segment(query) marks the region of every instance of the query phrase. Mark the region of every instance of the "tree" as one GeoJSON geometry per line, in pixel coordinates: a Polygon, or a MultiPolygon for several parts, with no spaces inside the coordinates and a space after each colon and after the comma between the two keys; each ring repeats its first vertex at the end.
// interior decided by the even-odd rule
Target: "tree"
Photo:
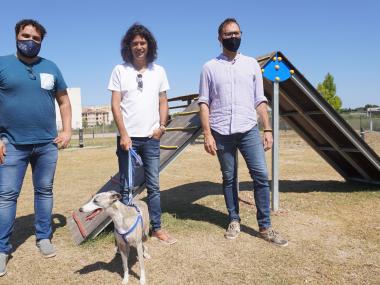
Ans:
{"type": "Polygon", "coordinates": [[[336,111],[340,111],[340,110],[342,106],[342,102],[340,98],[336,95],[336,86],[334,82],[334,77],[329,73],[327,73],[323,82],[318,84],[317,88],[318,90],[326,100],[336,111]]]}
{"type": "Polygon", "coordinates": [[[363,107],[367,110],[369,108],[375,108],[380,107],[378,105],[368,104],[367,104],[363,107]]]}

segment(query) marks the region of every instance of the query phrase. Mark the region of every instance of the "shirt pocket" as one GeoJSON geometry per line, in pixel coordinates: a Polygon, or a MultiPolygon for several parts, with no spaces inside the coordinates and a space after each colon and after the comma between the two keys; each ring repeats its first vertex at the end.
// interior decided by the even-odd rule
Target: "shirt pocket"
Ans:
{"type": "Polygon", "coordinates": [[[47,90],[52,90],[54,88],[55,84],[54,75],[46,73],[40,73],[41,88],[47,90]]]}

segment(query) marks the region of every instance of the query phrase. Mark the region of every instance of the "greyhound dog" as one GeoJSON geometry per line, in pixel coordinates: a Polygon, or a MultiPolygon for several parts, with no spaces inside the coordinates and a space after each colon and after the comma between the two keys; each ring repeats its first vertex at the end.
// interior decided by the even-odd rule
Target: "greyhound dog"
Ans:
{"type": "Polygon", "coordinates": [[[97,194],[87,203],[80,208],[80,212],[91,213],[90,216],[104,208],[106,212],[112,219],[114,224],[114,232],[117,246],[121,255],[124,271],[124,276],[122,284],[127,284],[129,279],[128,264],[128,257],[131,244],[137,248],[138,258],[140,266],[140,284],[146,284],[146,280],[143,257],[150,258],[146,247],[142,242],[147,240],[149,229],[149,215],[148,208],[145,202],[138,200],[134,201],[133,205],[128,206],[120,202],[121,195],[115,191],[110,191],[97,194]]]}

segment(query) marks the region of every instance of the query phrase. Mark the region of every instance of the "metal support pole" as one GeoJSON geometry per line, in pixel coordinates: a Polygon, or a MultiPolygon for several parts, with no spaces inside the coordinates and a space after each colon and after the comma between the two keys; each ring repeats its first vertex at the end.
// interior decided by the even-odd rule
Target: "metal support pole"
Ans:
{"type": "Polygon", "coordinates": [[[79,137],[78,143],[79,141],[79,147],[82,148],[84,147],[84,134],[83,129],[79,129],[78,135],[79,137]]]}
{"type": "Polygon", "coordinates": [[[274,88],[272,110],[272,124],[273,136],[272,159],[272,176],[271,187],[272,195],[271,206],[273,211],[277,211],[279,208],[279,82],[274,82],[273,87],[274,88]]]}
{"type": "Polygon", "coordinates": [[[363,140],[365,140],[365,132],[363,128],[360,128],[360,135],[363,140]]]}

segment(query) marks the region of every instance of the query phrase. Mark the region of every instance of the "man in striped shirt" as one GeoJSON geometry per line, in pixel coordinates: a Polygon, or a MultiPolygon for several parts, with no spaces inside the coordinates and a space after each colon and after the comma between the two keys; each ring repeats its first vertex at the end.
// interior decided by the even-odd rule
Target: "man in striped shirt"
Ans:
{"type": "Polygon", "coordinates": [[[270,189],[268,179],[268,173],[265,160],[265,151],[271,149],[273,142],[272,132],[267,112],[267,100],[264,95],[261,69],[256,59],[238,53],[242,34],[238,22],[233,18],[228,18],[220,24],[218,31],[218,39],[223,47],[223,52],[217,57],[207,62],[203,67],[200,80],[199,100],[201,121],[204,133],[204,145],[206,152],[213,155],[217,154],[221,167],[223,179],[223,190],[226,204],[229,215],[230,223],[225,234],[226,239],[235,239],[240,232],[240,223],[238,197],[238,190],[236,186],[237,176],[236,158],[238,148],[245,160],[254,184],[254,194],[257,210],[257,219],[259,227],[260,237],[279,246],[285,246],[289,243],[272,229],[270,215],[270,189]],[[263,139],[261,139],[257,123],[258,115],[264,128],[263,139]]]}

